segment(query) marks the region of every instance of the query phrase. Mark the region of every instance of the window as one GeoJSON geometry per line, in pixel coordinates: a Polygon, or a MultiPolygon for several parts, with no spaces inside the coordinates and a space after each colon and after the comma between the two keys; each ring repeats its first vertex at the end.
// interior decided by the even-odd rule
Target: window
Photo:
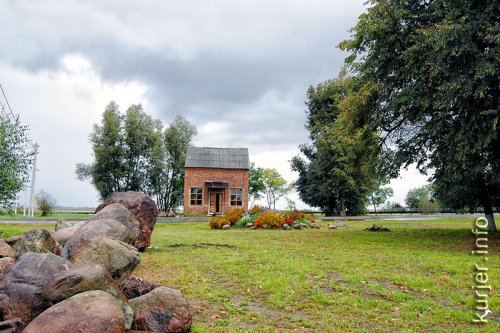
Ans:
{"type": "Polygon", "coordinates": [[[194,206],[198,206],[202,205],[202,200],[203,188],[201,187],[193,187],[191,188],[190,199],[190,204],[194,206]]]}
{"type": "Polygon", "coordinates": [[[230,188],[231,192],[230,205],[233,206],[242,206],[243,204],[243,192],[242,188],[230,188]]]}

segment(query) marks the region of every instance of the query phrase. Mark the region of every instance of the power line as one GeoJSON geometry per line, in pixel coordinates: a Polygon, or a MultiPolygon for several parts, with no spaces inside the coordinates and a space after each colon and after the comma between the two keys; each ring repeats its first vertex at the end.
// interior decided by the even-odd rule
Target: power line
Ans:
{"type": "MultiPolygon", "coordinates": [[[[0,82],[0,90],[1,90],[4,97],[6,103],[10,112],[10,113],[14,120],[15,118],[15,117],[10,105],[8,101],[7,97],[1,84],[0,82]]],[[[2,104],[2,110],[3,108],[5,113],[5,108],[2,104]]]]}

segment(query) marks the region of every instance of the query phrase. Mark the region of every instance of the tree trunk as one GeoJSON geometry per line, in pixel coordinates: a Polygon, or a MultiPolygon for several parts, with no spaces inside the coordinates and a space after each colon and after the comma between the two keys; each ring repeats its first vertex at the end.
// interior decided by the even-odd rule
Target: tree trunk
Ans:
{"type": "Polygon", "coordinates": [[[376,217],[377,215],[376,206],[374,203],[374,210],[376,217]]]}
{"type": "Polygon", "coordinates": [[[341,217],[345,217],[346,216],[345,207],[345,200],[343,192],[341,192],[340,195],[340,215],[341,217]]]}
{"type": "Polygon", "coordinates": [[[485,189],[482,194],[481,199],[484,211],[485,217],[487,219],[488,223],[488,232],[496,232],[497,230],[495,223],[492,205],[490,197],[488,191],[485,189]]]}

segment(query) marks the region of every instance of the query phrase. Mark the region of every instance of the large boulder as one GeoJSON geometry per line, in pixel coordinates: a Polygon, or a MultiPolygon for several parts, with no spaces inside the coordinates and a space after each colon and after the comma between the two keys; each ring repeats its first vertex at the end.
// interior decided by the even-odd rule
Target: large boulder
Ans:
{"type": "Polygon", "coordinates": [[[96,214],[109,205],[116,203],[122,204],[130,210],[140,224],[140,232],[136,242],[135,246],[139,251],[143,251],[146,247],[150,246],[150,239],[158,214],[157,206],[151,197],[141,192],[132,192],[116,192],[110,195],[102,204],[97,207],[96,214]]]}
{"type": "Polygon", "coordinates": [[[126,326],[121,301],[117,299],[110,294],[100,290],[95,290],[78,294],[57,304],[43,312],[24,329],[23,333],[92,333],[96,332],[119,333],[125,332],[126,326]]]}
{"type": "Polygon", "coordinates": [[[57,255],[61,255],[61,247],[54,239],[49,231],[42,229],[33,229],[23,234],[13,247],[16,257],[21,257],[25,253],[29,252],[40,253],[53,253],[57,255]]]}
{"type": "Polygon", "coordinates": [[[157,283],[147,281],[137,277],[131,277],[124,283],[122,287],[122,291],[126,298],[129,299],[135,298],[144,295],[155,289],[162,286],[157,283]]]}
{"type": "Polygon", "coordinates": [[[72,236],[67,241],[63,250],[63,256],[68,259],[72,258],[72,253],[80,246],[89,240],[96,238],[105,237],[115,239],[130,244],[134,245],[137,239],[139,231],[139,224],[135,218],[127,208],[120,204],[116,203],[106,207],[74,232],[72,236]]]}
{"type": "Polygon", "coordinates": [[[119,289],[117,285],[105,267],[99,264],[93,263],[85,263],[81,265],[74,265],[67,270],[56,274],[53,279],[44,286],[42,294],[43,299],[54,304],[62,301],[72,296],[82,292],[93,290],[100,290],[105,291],[120,299],[124,296],[119,289]]]}
{"type": "Polygon", "coordinates": [[[16,236],[11,236],[6,239],[5,240],[8,245],[13,246],[14,246],[17,241],[21,238],[21,235],[14,235],[16,236]]]}
{"type": "Polygon", "coordinates": [[[192,315],[189,310],[189,306],[187,301],[179,290],[172,289],[167,287],[160,287],[153,290],[147,294],[133,299],[129,301],[134,311],[134,321],[131,329],[141,331],[166,332],[186,332],[190,329],[192,321],[192,315]]]}
{"type": "Polygon", "coordinates": [[[61,230],[65,228],[68,228],[76,226],[80,226],[86,223],[84,222],[86,221],[70,222],[63,219],[58,219],[55,226],[55,231],[57,231],[61,230]]]}
{"type": "Polygon", "coordinates": [[[61,257],[51,253],[36,253],[28,252],[21,256],[13,266],[8,270],[0,284],[0,320],[19,318],[24,326],[50,306],[49,302],[45,301],[42,297],[42,292],[44,285],[53,279],[55,275],[69,268],[70,262],[61,257]]]}
{"type": "Polygon", "coordinates": [[[0,258],[9,257],[13,257],[15,256],[13,248],[2,239],[0,239],[0,258]]]}
{"type": "Polygon", "coordinates": [[[15,259],[11,257],[3,257],[5,258],[0,258],[0,281],[1,281],[8,270],[14,265],[15,261],[15,259]]]}
{"type": "Polygon", "coordinates": [[[106,238],[102,238],[98,239],[93,239],[81,245],[73,254],[71,258],[71,261],[76,264],[91,263],[98,263],[105,267],[111,275],[114,280],[121,286],[127,279],[140,262],[140,255],[136,248],[128,244],[114,239],[106,238]]]}
{"type": "Polygon", "coordinates": [[[87,263],[81,265],[75,266],[54,276],[53,280],[46,284],[43,289],[42,295],[43,299],[53,304],[58,303],[75,295],[84,292],[94,290],[101,290],[110,294],[121,301],[125,324],[126,329],[130,329],[133,319],[133,310],[128,304],[127,299],[119,289],[117,285],[105,267],[99,264],[91,263],[87,263]]]}
{"type": "Polygon", "coordinates": [[[64,246],[68,240],[80,227],[80,225],[77,225],[73,226],[60,229],[51,233],[53,238],[60,244],[64,246]]]}

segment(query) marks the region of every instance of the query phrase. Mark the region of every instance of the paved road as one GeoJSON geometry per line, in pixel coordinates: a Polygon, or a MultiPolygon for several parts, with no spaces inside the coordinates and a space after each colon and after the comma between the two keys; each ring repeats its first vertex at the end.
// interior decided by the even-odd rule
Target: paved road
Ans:
{"type": "MultiPolygon", "coordinates": [[[[376,220],[392,220],[396,221],[425,220],[434,220],[446,218],[468,218],[473,219],[484,216],[483,214],[476,213],[478,214],[466,214],[462,215],[456,214],[421,215],[401,215],[365,216],[343,217],[345,218],[337,217],[322,217],[317,220],[323,221],[340,220],[340,219],[353,221],[376,220]]],[[[19,223],[42,224],[54,224],[57,222],[57,218],[38,219],[22,219],[0,218],[0,224],[19,223]]],[[[188,218],[178,217],[176,218],[159,218],[157,222],[160,223],[183,222],[208,222],[209,218],[208,217],[188,218]]],[[[64,219],[67,221],[74,222],[87,220],[85,219],[64,219]]],[[[495,214],[495,218],[500,218],[500,214],[495,214]]]]}

